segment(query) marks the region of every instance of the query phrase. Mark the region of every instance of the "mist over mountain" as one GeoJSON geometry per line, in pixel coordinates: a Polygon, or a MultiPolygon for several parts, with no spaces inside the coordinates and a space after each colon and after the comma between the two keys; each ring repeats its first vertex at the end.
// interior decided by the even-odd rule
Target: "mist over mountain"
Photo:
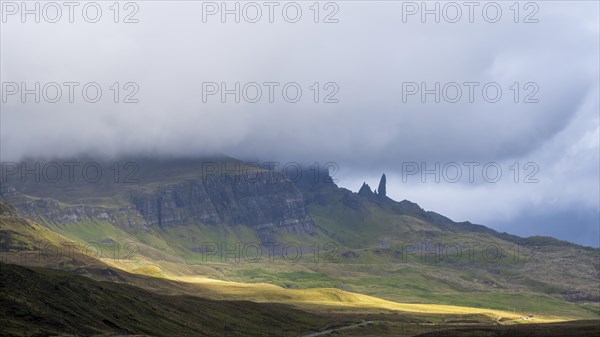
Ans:
{"type": "MultiPolygon", "coordinates": [[[[361,3],[339,3],[338,23],[316,24],[309,19],[311,11],[306,5],[301,22],[290,24],[280,18],[274,22],[223,24],[217,15],[198,21],[203,4],[190,2],[176,7],[150,3],[138,4],[137,24],[118,24],[102,21],[94,25],[81,20],[67,26],[48,23],[22,25],[17,14],[8,16],[4,25],[1,70],[4,84],[0,161],[17,161],[28,156],[117,156],[143,153],[152,156],[205,156],[221,152],[245,160],[338,164],[340,185],[356,191],[366,179],[375,189],[382,171],[390,178],[386,195],[413,200],[457,219],[477,221],[510,232],[544,221],[543,217],[531,218],[531,209],[542,215],[556,211],[582,214],[583,220],[572,224],[577,230],[546,226],[538,227],[542,234],[551,234],[598,247],[596,226],[600,205],[598,103],[598,4],[590,1],[573,6],[560,2],[540,2],[534,24],[516,23],[509,5],[503,3],[501,21],[491,24],[481,17],[455,23],[422,23],[417,13],[402,21],[403,3],[385,2],[371,8],[361,3]],[[427,169],[455,162],[463,167],[463,178],[454,183],[435,183],[430,175],[423,184],[419,173],[406,183],[402,182],[403,163],[425,163],[427,169]],[[203,99],[203,83],[225,83],[229,89],[257,82],[262,89],[261,101],[248,103],[239,90],[239,104],[232,93],[223,103],[220,91],[203,99]],[[468,162],[500,164],[504,178],[495,183],[472,183],[466,178],[468,162]],[[20,82],[34,89],[36,84],[61,83],[62,100],[49,104],[39,92],[40,104],[30,95],[21,103],[20,82]],[[104,99],[92,104],[78,95],[71,104],[64,82],[99,83],[104,99]],[[114,82],[137,84],[136,104],[114,103],[114,82]],[[278,90],[292,81],[302,87],[302,100],[289,104],[278,90]],[[502,89],[501,101],[489,103],[480,90],[488,83],[497,83],[502,89]],[[526,184],[522,179],[535,170],[526,168],[527,163],[536,163],[538,183],[526,184]],[[263,82],[279,82],[273,104],[268,99],[268,89],[263,82]],[[455,104],[447,96],[457,88],[445,84],[456,82],[463,93],[455,104]],[[471,103],[465,82],[479,82],[471,103]],[[416,83],[420,92],[402,97],[408,84],[416,83]],[[439,83],[438,93],[422,96],[421,83],[430,91],[439,83]],[[323,104],[323,98],[335,92],[336,103],[323,104]],[[314,82],[319,84],[319,103],[315,103],[314,82]],[[520,168],[518,183],[514,184],[515,162],[520,168]],[[535,90],[535,103],[523,103],[535,90]],[[592,234],[577,237],[572,232],[592,234]]],[[[120,101],[133,90],[120,91],[120,101]]]]}
{"type": "Polygon", "coordinates": [[[365,337],[488,336],[600,336],[600,36],[600,1],[453,2],[449,1],[179,1],[73,2],[1,1],[0,6],[0,336],[193,336],[312,337],[330,335],[365,337]]]}

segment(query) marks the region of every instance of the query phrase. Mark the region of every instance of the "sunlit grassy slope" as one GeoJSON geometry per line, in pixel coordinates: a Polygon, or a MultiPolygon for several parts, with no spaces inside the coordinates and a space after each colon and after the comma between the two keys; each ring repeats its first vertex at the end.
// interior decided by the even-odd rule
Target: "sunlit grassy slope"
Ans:
{"type": "MultiPolygon", "coordinates": [[[[379,310],[390,310],[438,313],[448,312],[449,308],[457,308],[456,314],[482,313],[492,318],[502,316],[512,319],[531,314],[536,316],[535,322],[550,320],[597,318],[597,307],[571,303],[525,289],[495,289],[491,291],[482,287],[473,289],[473,284],[497,281],[483,270],[474,272],[460,269],[460,265],[431,265],[416,263],[400,263],[372,248],[352,249],[359,257],[350,259],[339,258],[338,263],[313,263],[311,254],[302,263],[219,263],[218,258],[203,262],[201,255],[191,252],[194,243],[184,239],[193,235],[212,242],[222,242],[227,238],[234,242],[246,237],[251,243],[257,239],[247,227],[222,226],[220,231],[211,230],[210,226],[198,225],[166,228],[157,233],[130,233],[107,222],[79,222],[61,225],[53,223],[46,224],[53,230],[25,221],[39,230],[27,230],[27,226],[17,229],[13,228],[13,232],[28,231],[35,240],[70,241],[75,241],[81,244],[93,243],[102,248],[102,254],[93,256],[108,264],[127,271],[162,278],[196,283],[204,290],[199,295],[215,299],[232,299],[287,303],[311,310],[372,312],[379,310]],[[220,283],[215,280],[232,282],[220,283]]],[[[304,247],[315,243],[326,244],[328,239],[320,234],[308,238],[287,234],[280,237],[281,242],[303,242],[304,247]]],[[[419,227],[431,226],[417,219],[401,216],[395,221],[412,221],[411,230],[417,232],[419,227]]],[[[469,234],[449,234],[465,239],[475,239],[469,234]]],[[[506,245],[499,239],[487,236],[488,241],[506,245]]],[[[395,233],[383,227],[390,238],[395,233]]],[[[341,248],[340,254],[350,248],[341,248]]],[[[507,261],[501,264],[511,266],[507,261]]]]}
{"type": "MultiPolygon", "coordinates": [[[[390,312],[395,311],[420,314],[483,315],[492,320],[503,321],[520,321],[527,313],[450,305],[406,303],[400,303],[386,300],[375,297],[331,288],[287,289],[276,285],[265,283],[249,283],[226,281],[195,275],[184,275],[177,276],[166,273],[157,266],[135,267],[130,264],[107,259],[106,263],[118,268],[132,272],[190,284],[197,287],[196,295],[221,300],[248,300],[256,302],[281,303],[292,304],[302,309],[319,312],[369,313],[390,312]]],[[[575,317],[551,315],[536,315],[535,320],[527,322],[547,322],[571,320],[575,317]]],[[[187,292],[193,294],[196,288],[188,288],[187,292]]]]}
{"type": "Polygon", "coordinates": [[[216,301],[194,296],[166,296],[129,285],[112,282],[101,282],[67,272],[51,269],[19,266],[0,263],[0,336],[104,336],[127,335],[164,336],[222,336],[231,332],[237,326],[238,332],[250,336],[263,336],[268,326],[281,335],[282,331],[312,331],[328,325],[332,320],[279,304],[255,303],[247,301],[216,301]]]}

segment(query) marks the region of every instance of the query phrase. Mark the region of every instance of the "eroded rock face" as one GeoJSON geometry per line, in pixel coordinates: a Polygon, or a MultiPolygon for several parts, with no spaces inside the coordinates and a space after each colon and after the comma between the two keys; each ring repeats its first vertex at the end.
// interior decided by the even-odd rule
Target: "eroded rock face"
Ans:
{"type": "Polygon", "coordinates": [[[191,223],[245,225],[258,229],[272,229],[279,231],[302,233],[314,233],[315,227],[305,208],[305,204],[302,194],[292,182],[276,174],[270,173],[255,173],[244,176],[220,176],[208,177],[202,180],[193,180],[163,188],[153,193],[138,194],[132,198],[132,202],[135,207],[149,224],[163,227],[191,223]]]}
{"type": "Polygon", "coordinates": [[[147,230],[153,226],[164,227],[182,225],[204,224],[211,225],[224,224],[249,226],[259,231],[263,237],[271,233],[281,232],[306,233],[311,234],[315,232],[315,225],[305,208],[305,202],[302,194],[293,182],[273,172],[251,174],[244,176],[214,176],[160,187],[151,192],[132,193],[131,204],[117,208],[96,207],[83,205],[64,205],[53,199],[35,199],[16,194],[9,197],[10,201],[26,216],[41,223],[48,221],[63,224],[89,220],[106,221],[123,228],[147,230]]]}
{"type": "Polygon", "coordinates": [[[118,208],[107,208],[82,205],[65,205],[54,199],[32,199],[18,195],[7,198],[20,212],[24,216],[37,222],[43,224],[49,221],[54,223],[63,224],[73,223],[83,221],[106,221],[125,229],[150,231],[140,213],[131,205],[118,208]]]}

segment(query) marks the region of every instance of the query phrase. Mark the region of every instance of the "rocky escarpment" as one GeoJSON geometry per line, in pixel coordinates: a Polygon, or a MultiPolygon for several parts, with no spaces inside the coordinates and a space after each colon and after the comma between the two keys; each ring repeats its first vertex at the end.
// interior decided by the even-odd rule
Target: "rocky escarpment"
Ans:
{"type": "Polygon", "coordinates": [[[46,198],[30,198],[20,194],[13,189],[5,189],[3,196],[19,209],[25,216],[41,223],[51,222],[61,224],[83,221],[106,221],[129,231],[141,229],[147,231],[156,226],[162,228],[170,226],[201,224],[215,225],[220,224],[249,226],[259,231],[262,237],[278,232],[307,233],[312,235],[315,231],[315,225],[305,208],[305,202],[302,194],[292,181],[274,172],[264,172],[245,175],[217,175],[158,187],[148,192],[137,191],[131,194],[131,204],[116,208],[61,204],[58,200],[46,198]]]}
{"type": "Polygon", "coordinates": [[[83,221],[105,221],[131,232],[142,230],[146,231],[150,230],[142,216],[132,205],[118,208],[110,208],[96,207],[84,205],[65,205],[54,199],[43,199],[31,198],[17,194],[10,196],[2,196],[18,209],[21,214],[25,217],[41,224],[45,224],[49,222],[60,224],[65,224],[83,221]]]}
{"type": "Polygon", "coordinates": [[[279,231],[299,233],[312,233],[316,230],[313,221],[305,209],[305,202],[301,193],[292,181],[272,172],[264,172],[245,175],[234,175],[212,176],[199,180],[192,180],[162,188],[152,193],[141,193],[132,197],[132,203],[144,218],[148,224],[162,227],[198,223],[213,225],[219,224],[244,225],[252,227],[258,230],[279,231]]]}

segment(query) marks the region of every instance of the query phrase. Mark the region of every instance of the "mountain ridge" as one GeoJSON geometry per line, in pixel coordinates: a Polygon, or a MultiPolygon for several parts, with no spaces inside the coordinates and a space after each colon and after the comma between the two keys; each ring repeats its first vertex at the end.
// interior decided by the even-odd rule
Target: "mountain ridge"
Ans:
{"type": "MultiPolygon", "coordinates": [[[[177,157],[158,159],[151,156],[138,156],[122,157],[113,162],[141,163],[151,165],[162,165],[157,172],[164,170],[169,167],[187,165],[200,174],[196,174],[196,180],[186,175],[185,182],[190,184],[192,188],[208,182],[215,184],[226,179],[238,179],[245,182],[249,185],[257,178],[286,181],[305,193],[311,190],[310,185],[318,187],[325,185],[331,185],[341,190],[347,190],[337,186],[327,172],[323,170],[318,170],[313,179],[308,179],[306,174],[298,178],[289,179],[283,173],[263,168],[256,164],[241,161],[222,154],[208,158],[177,157]],[[235,168],[227,168],[228,163],[232,165],[242,165],[246,167],[252,167],[253,171],[247,175],[248,171],[242,172],[235,168]],[[215,167],[208,165],[216,163],[225,165],[216,169],[223,169],[223,172],[211,170],[215,167]],[[241,173],[246,173],[246,177],[239,179],[241,173]],[[177,163],[172,166],[172,160],[177,163]]],[[[447,230],[454,230],[459,229],[483,232],[501,236],[514,242],[526,242],[528,238],[506,233],[501,233],[489,227],[479,224],[474,224],[468,221],[456,222],[436,212],[423,210],[418,204],[408,200],[396,201],[381,193],[373,193],[368,184],[364,183],[358,192],[350,192],[357,195],[365,197],[375,196],[376,201],[396,203],[398,211],[417,216],[433,223],[447,230]]],[[[69,207],[88,206],[85,210],[71,210],[75,214],[94,213],[103,208],[115,208],[114,205],[95,205],[99,208],[89,208],[90,203],[70,204],[68,200],[61,200],[55,196],[46,198],[30,195],[35,202],[28,202],[18,197],[28,194],[33,184],[30,180],[20,182],[16,179],[6,179],[8,174],[2,173],[3,180],[0,184],[0,197],[6,198],[21,206],[29,216],[36,216],[35,208],[60,208],[61,204],[69,207]]],[[[128,203],[135,205],[139,212],[141,208],[149,209],[153,207],[143,198],[154,193],[149,193],[145,188],[125,197],[128,203]]],[[[92,157],[63,159],[55,158],[45,161],[50,163],[65,162],[74,162],[97,163],[92,157]]],[[[165,189],[172,187],[182,187],[183,183],[171,182],[167,180],[166,185],[155,188],[154,192],[165,193],[165,189]]],[[[211,214],[195,220],[203,220],[213,224],[219,221],[218,216],[211,214]]],[[[554,239],[558,242],[567,242],[572,245],[581,246],[577,244],[547,236],[533,236],[532,238],[554,239]]],[[[146,221],[152,223],[163,222],[159,219],[151,220],[146,212],[140,212],[146,221]]],[[[379,190],[385,190],[386,180],[383,173],[379,185],[379,190]]],[[[40,159],[28,158],[25,162],[36,163],[40,159]]],[[[103,164],[108,167],[112,161],[105,158],[103,164]]],[[[303,227],[313,226],[307,218],[303,227]]],[[[302,171],[315,171],[311,168],[302,167],[302,171]]],[[[181,195],[171,195],[172,199],[181,198],[181,195]]],[[[68,219],[54,219],[63,222],[68,222],[68,219]]],[[[177,199],[171,201],[177,203],[177,199]]]]}

